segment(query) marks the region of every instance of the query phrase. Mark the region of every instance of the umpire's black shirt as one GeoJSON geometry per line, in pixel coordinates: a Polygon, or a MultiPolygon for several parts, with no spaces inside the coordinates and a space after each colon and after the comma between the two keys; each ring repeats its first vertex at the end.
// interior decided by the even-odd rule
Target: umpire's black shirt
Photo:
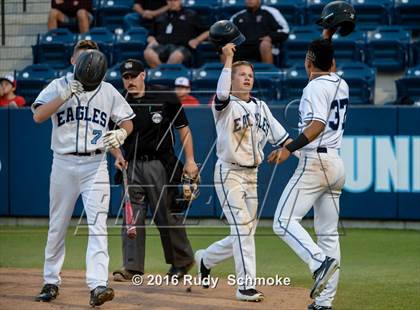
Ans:
{"type": "Polygon", "coordinates": [[[160,157],[169,153],[173,153],[174,137],[173,127],[179,129],[188,125],[188,121],[181,104],[173,91],[162,86],[154,85],[146,86],[144,97],[138,98],[134,98],[128,94],[127,101],[131,106],[136,116],[132,119],[134,127],[133,131],[128,137],[123,145],[126,159],[130,160],[134,158],[135,154],[138,159],[145,155],[160,157]]]}

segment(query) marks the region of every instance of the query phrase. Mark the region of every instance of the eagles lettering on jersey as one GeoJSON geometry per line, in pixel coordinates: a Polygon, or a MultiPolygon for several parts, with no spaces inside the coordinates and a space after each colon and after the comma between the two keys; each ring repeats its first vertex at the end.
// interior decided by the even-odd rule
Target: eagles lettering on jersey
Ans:
{"type": "MultiPolygon", "coordinates": [[[[110,84],[106,82],[102,82],[100,86],[95,90],[90,92],[84,92],[77,96],[73,96],[62,105],[59,108],[51,117],[52,124],[51,143],[51,149],[58,154],[87,153],[104,149],[103,138],[104,134],[108,131],[108,125],[110,120],[118,125],[127,120],[134,118],[135,114],[130,106],[118,91],[110,84]]],[[[73,74],[69,74],[63,77],[53,80],[47,87],[42,90],[32,105],[33,112],[40,105],[47,104],[59,96],[68,86],[68,84],[73,78],[73,74]]]]}
{"type": "Polygon", "coordinates": [[[79,106],[75,107],[69,107],[66,109],[57,113],[56,114],[58,123],[57,124],[58,128],[68,122],[81,121],[85,121],[92,122],[98,124],[103,127],[106,127],[108,117],[107,113],[95,108],[91,109],[87,106],[79,106]]]}
{"type": "MultiPolygon", "coordinates": [[[[246,102],[230,94],[229,99],[222,102],[224,104],[216,109],[216,104],[212,104],[212,109],[216,127],[217,137],[216,152],[219,159],[225,162],[238,164],[242,166],[252,167],[257,166],[263,161],[264,157],[263,148],[267,142],[276,147],[285,142],[288,138],[288,134],[280,123],[274,117],[264,101],[254,98],[246,102]]],[[[215,98],[215,102],[221,102],[215,98]]]]}
{"type": "MultiPolygon", "coordinates": [[[[233,120],[234,121],[233,132],[237,132],[239,131],[253,126],[252,120],[250,119],[250,115],[249,113],[233,120]]],[[[258,128],[262,130],[266,134],[264,135],[268,135],[270,127],[269,123],[266,117],[263,116],[261,120],[261,114],[259,113],[255,113],[254,116],[257,123],[258,128]]]]}

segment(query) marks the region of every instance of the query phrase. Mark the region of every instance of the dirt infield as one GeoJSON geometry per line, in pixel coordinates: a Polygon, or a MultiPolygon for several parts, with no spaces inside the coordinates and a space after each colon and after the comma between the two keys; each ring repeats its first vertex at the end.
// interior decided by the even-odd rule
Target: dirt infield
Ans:
{"type": "MultiPolygon", "coordinates": [[[[174,286],[135,286],[127,282],[123,283],[111,282],[111,286],[115,289],[116,295],[113,301],[105,304],[100,308],[121,310],[130,309],[158,309],[162,310],[195,308],[196,309],[286,309],[305,309],[310,302],[307,289],[291,287],[282,287],[268,286],[261,288],[267,299],[261,303],[251,303],[241,302],[234,299],[235,287],[228,286],[226,279],[221,280],[215,289],[204,289],[193,285],[191,292],[187,292],[187,287],[182,285],[174,286]]],[[[34,301],[34,296],[39,293],[42,283],[42,271],[37,269],[0,268],[0,309],[29,309],[33,310],[42,309],[91,309],[88,305],[89,299],[88,290],[85,283],[83,271],[75,270],[67,270],[62,273],[63,282],[60,291],[60,296],[51,303],[39,303],[34,301]]]]}

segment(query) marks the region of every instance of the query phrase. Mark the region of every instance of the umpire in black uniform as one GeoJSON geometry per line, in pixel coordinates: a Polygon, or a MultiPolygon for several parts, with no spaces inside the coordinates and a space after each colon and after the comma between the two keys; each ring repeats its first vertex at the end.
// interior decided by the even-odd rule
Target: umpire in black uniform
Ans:
{"type": "Polygon", "coordinates": [[[128,171],[129,190],[134,216],[136,217],[137,235],[136,239],[131,240],[127,237],[125,224],[122,229],[123,251],[123,268],[114,272],[114,281],[120,281],[131,280],[133,274],[144,274],[145,242],[145,223],[148,206],[150,207],[154,222],[158,228],[166,262],[171,265],[168,275],[181,277],[187,273],[194,263],[193,252],[184,227],[182,223],[183,217],[173,214],[171,210],[176,202],[173,192],[174,187],[168,189],[167,185],[180,183],[183,172],[194,179],[198,173],[198,168],[194,160],[192,136],[188,125],[188,121],[180,103],[175,94],[170,90],[160,86],[145,85],[146,76],[143,63],[138,60],[128,59],[121,65],[120,69],[127,95],[127,99],[137,116],[133,119],[134,130],[123,146],[124,155],[128,163],[128,171]],[[185,166],[178,160],[173,149],[174,139],[173,128],[177,129],[180,135],[185,157],[185,166]]]}

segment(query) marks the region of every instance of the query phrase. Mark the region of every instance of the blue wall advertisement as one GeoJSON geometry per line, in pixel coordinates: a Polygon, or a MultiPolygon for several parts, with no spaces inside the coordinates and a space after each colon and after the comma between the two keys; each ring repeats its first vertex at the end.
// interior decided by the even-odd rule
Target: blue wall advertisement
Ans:
{"type": "MultiPolygon", "coordinates": [[[[347,117],[345,133],[340,153],[344,161],[346,169],[346,183],[341,199],[340,214],[342,218],[354,219],[403,220],[420,220],[420,108],[404,107],[361,107],[350,107],[347,117]]],[[[34,124],[30,109],[23,110],[0,110],[0,216],[48,216],[48,194],[52,155],[50,148],[51,134],[51,122],[46,122],[40,125],[34,124]]],[[[216,161],[215,150],[215,130],[211,111],[206,107],[186,109],[193,135],[196,161],[202,165],[202,184],[199,197],[188,212],[190,217],[215,217],[220,215],[220,210],[213,186],[213,169],[216,161]]],[[[297,159],[292,159],[280,166],[274,166],[264,163],[260,168],[258,177],[259,187],[260,214],[264,218],[272,217],[282,191],[297,163],[297,159]]],[[[120,205],[120,186],[112,185],[111,215],[116,216],[120,205]]],[[[274,116],[287,127],[290,122],[285,122],[285,106],[271,106],[274,116]]],[[[74,214],[79,215],[83,208],[79,202],[74,214]]],[[[289,128],[292,137],[298,134],[289,128]]],[[[110,162],[110,172],[115,172],[110,162]]],[[[266,147],[266,154],[270,151],[271,147],[266,147]]]]}

